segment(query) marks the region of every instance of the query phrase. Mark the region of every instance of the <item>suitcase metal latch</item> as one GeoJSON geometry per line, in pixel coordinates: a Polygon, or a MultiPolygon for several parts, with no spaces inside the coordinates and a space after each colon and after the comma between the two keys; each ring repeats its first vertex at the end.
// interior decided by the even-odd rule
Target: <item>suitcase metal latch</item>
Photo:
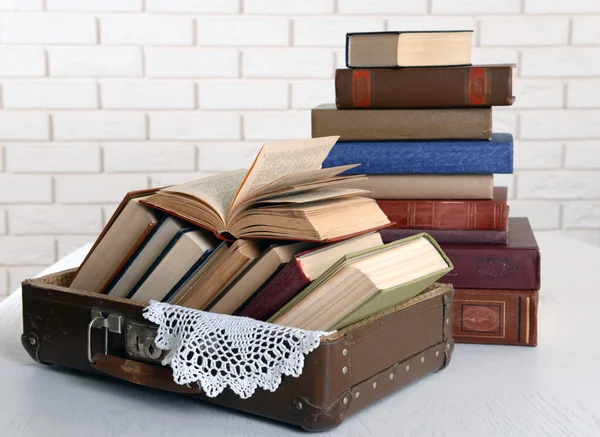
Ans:
{"type": "Polygon", "coordinates": [[[159,364],[167,354],[167,351],[158,348],[155,343],[155,338],[157,334],[157,328],[149,325],[128,322],[126,325],[126,355],[130,358],[140,361],[155,364],[159,364]]]}
{"type": "Polygon", "coordinates": [[[104,355],[108,354],[108,333],[110,332],[120,334],[122,333],[123,317],[115,314],[108,314],[106,317],[101,311],[95,310],[91,310],[91,320],[88,326],[87,339],[87,356],[90,363],[95,364],[92,356],[91,343],[91,333],[93,328],[100,329],[104,329],[104,355]]]}

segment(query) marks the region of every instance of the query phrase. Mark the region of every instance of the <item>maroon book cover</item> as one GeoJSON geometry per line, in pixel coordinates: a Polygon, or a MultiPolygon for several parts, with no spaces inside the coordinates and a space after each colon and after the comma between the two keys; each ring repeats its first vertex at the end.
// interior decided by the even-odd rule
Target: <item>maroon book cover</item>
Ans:
{"type": "Polygon", "coordinates": [[[506,231],[508,222],[507,187],[494,187],[493,200],[377,200],[377,202],[390,221],[396,223],[389,228],[407,229],[444,229],[467,230],[493,230],[506,231]]]}
{"type": "Polygon", "coordinates": [[[538,290],[540,286],[540,251],[528,219],[524,218],[511,218],[509,223],[508,240],[505,245],[491,244],[439,244],[453,264],[455,269],[438,281],[452,283],[456,289],[499,289],[522,290],[538,290]]]}
{"type": "Polygon", "coordinates": [[[507,231],[466,230],[449,230],[427,229],[382,229],[380,232],[383,242],[387,243],[415,235],[419,233],[427,233],[439,243],[476,243],[480,244],[484,243],[493,244],[506,244],[507,240],[507,231]]]}
{"type": "Polygon", "coordinates": [[[450,67],[382,68],[337,69],[335,75],[336,105],[341,109],[365,108],[380,109],[414,108],[470,107],[504,105],[511,105],[514,100],[512,93],[512,71],[515,65],[482,65],[450,67]]]}
{"type": "Polygon", "coordinates": [[[454,314],[453,335],[456,343],[474,343],[537,346],[537,330],[539,290],[500,290],[478,289],[456,289],[454,297],[454,314]]]}
{"type": "Polygon", "coordinates": [[[248,317],[258,320],[266,321],[288,302],[307,286],[311,282],[304,273],[296,255],[293,259],[276,274],[236,315],[248,317]]]}

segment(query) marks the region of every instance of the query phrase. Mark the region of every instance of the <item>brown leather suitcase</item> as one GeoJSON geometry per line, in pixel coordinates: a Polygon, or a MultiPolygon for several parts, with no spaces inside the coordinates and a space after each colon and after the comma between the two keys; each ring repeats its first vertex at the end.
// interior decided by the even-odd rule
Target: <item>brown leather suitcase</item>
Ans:
{"type": "Polygon", "coordinates": [[[452,322],[453,289],[451,285],[436,284],[412,300],[382,312],[323,338],[319,347],[306,356],[302,374],[297,378],[285,376],[276,392],[259,390],[249,399],[241,399],[228,389],[213,399],[205,396],[198,386],[181,386],[174,382],[170,368],[159,364],[165,353],[153,345],[156,327],[142,317],[143,305],[127,300],[67,288],[75,271],[71,270],[23,282],[23,346],[34,360],[40,363],[59,365],[87,372],[107,375],[148,387],[187,394],[206,401],[296,425],[311,431],[325,430],[338,426],[346,418],[410,383],[447,366],[453,353],[452,322]]]}

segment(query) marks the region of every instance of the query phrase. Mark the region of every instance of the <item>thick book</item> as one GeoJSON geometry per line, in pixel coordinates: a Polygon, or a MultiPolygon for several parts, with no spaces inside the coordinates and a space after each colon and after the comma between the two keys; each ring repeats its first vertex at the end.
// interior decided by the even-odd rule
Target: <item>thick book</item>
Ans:
{"type": "Polygon", "coordinates": [[[322,168],[322,164],[336,141],[337,136],[307,140],[266,143],[262,147],[249,170],[243,169],[219,174],[190,182],[161,189],[145,200],[146,204],[169,213],[215,233],[217,237],[229,241],[239,238],[250,239],[293,240],[321,242],[341,240],[387,226],[391,223],[372,199],[360,196],[366,192],[362,190],[336,187],[341,182],[357,179],[357,176],[339,175],[357,164],[335,168],[322,168]]]}
{"type": "Polygon", "coordinates": [[[151,267],[160,255],[168,246],[179,232],[188,226],[186,223],[174,217],[168,217],[164,218],[154,229],[139,248],[107,289],[105,293],[113,297],[127,297],[151,267]]]}
{"type": "Polygon", "coordinates": [[[224,314],[233,314],[257,292],[261,289],[264,284],[270,279],[297,254],[314,247],[314,244],[300,242],[289,244],[274,244],[270,246],[257,258],[252,263],[245,271],[216,298],[216,302],[210,307],[209,311],[224,314]]]}
{"type": "Polygon", "coordinates": [[[312,138],[335,135],[339,135],[341,141],[409,140],[438,140],[449,139],[490,140],[492,133],[492,109],[488,107],[476,108],[412,109],[383,109],[377,110],[363,109],[345,110],[336,108],[335,104],[323,104],[311,110],[312,138]]]}
{"type": "Polygon", "coordinates": [[[353,238],[348,240],[307,251],[298,254],[289,262],[239,311],[237,315],[249,317],[259,320],[266,321],[308,285],[322,274],[343,256],[383,245],[380,234],[372,233],[353,238]]]}
{"type": "Polygon", "coordinates": [[[438,229],[382,229],[380,232],[383,242],[388,243],[414,235],[421,233],[427,233],[439,243],[459,243],[464,244],[468,243],[481,244],[506,244],[508,232],[504,231],[474,230],[438,229]]]}
{"type": "Polygon", "coordinates": [[[359,109],[363,108],[378,109],[471,107],[512,105],[514,101],[512,86],[512,72],[515,64],[504,65],[480,65],[474,66],[389,69],[336,69],[335,84],[336,106],[340,109],[359,109]]]}
{"type": "Polygon", "coordinates": [[[364,196],[379,200],[388,199],[491,199],[493,195],[493,174],[451,175],[429,174],[409,175],[389,174],[387,175],[370,175],[366,178],[342,184],[343,187],[361,189],[369,191],[364,196]]]}
{"type": "Polygon", "coordinates": [[[440,281],[452,283],[456,288],[536,290],[540,289],[540,251],[528,219],[523,217],[509,219],[507,243],[503,245],[495,244],[441,244],[442,248],[455,266],[454,270],[440,281]]]}
{"type": "Polygon", "coordinates": [[[426,234],[419,235],[349,255],[343,257],[269,319],[269,322],[303,329],[328,331],[333,329],[337,330],[415,297],[442,276],[452,269],[452,264],[433,239],[426,234]]]}
{"type": "Polygon", "coordinates": [[[192,227],[187,227],[179,230],[168,245],[162,252],[147,271],[133,288],[128,297],[133,301],[147,303],[151,300],[162,301],[186,273],[203,257],[206,252],[215,248],[220,243],[211,233],[192,227]]]}
{"type": "Polygon", "coordinates": [[[147,190],[128,193],[122,201],[79,268],[69,287],[92,292],[101,293],[105,291],[133,255],[151,233],[160,220],[158,212],[142,204],[143,200],[155,190],[147,190]]]}
{"type": "Polygon", "coordinates": [[[454,296],[454,313],[453,336],[457,343],[495,344],[537,346],[538,320],[538,310],[539,290],[502,290],[480,289],[456,289],[454,296]]]}
{"type": "MultiPolygon", "coordinates": [[[[387,175],[392,174],[444,174],[448,175],[465,174],[513,174],[513,138],[511,134],[501,133],[494,133],[490,141],[388,141],[338,142],[328,156],[323,165],[325,167],[335,167],[349,163],[360,163],[360,166],[346,171],[347,174],[387,175]]],[[[370,112],[379,112],[379,110],[374,110],[370,112]]]]}
{"type": "Polygon", "coordinates": [[[507,231],[509,209],[507,202],[507,187],[495,187],[493,199],[487,200],[376,200],[380,207],[394,224],[392,228],[405,229],[442,229],[465,230],[496,230],[507,231]]]}
{"type": "Polygon", "coordinates": [[[432,66],[466,65],[471,63],[471,56],[472,30],[462,30],[442,31],[397,31],[348,33],[346,39],[346,65],[351,68],[364,67],[399,67],[432,66]]]}

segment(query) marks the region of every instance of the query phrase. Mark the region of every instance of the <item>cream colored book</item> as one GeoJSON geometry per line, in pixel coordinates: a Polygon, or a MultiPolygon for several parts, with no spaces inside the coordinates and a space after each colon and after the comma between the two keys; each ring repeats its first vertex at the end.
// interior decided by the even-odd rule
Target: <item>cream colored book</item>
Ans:
{"type": "Polygon", "coordinates": [[[392,199],[471,199],[493,199],[493,175],[422,175],[370,175],[365,179],[349,182],[341,185],[346,188],[364,189],[369,192],[363,196],[379,200],[392,199]]]}
{"type": "Polygon", "coordinates": [[[363,319],[384,309],[398,304],[415,296],[452,269],[452,264],[432,238],[425,233],[343,257],[274,315],[268,322],[305,329],[327,331],[341,328],[363,319]]]}
{"type": "Polygon", "coordinates": [[[321,169],[322,164],[338,137],[326,137],[307,140],[265,143],[249,170],[241,169],[162,189],[147,199],[146,203],[211,231],[225,239],[246,238],[311,241],[335,241],[387,226],[390,222],[374,200],[363,196],[365,190],[337,187],[339,183],[359,179],[365,176],[345,176],[340,174],[356,165],[351,165],[321,169]]]}
{"type": "Polygon", "coordinates": [[[347,34],[346,63],[349,68],[392,67],[441,66],[466,65],[471,64],[471,56],[472,30],[461,30],[459,31],[431,31],[377,32],[351,33],[347,34]]]}

